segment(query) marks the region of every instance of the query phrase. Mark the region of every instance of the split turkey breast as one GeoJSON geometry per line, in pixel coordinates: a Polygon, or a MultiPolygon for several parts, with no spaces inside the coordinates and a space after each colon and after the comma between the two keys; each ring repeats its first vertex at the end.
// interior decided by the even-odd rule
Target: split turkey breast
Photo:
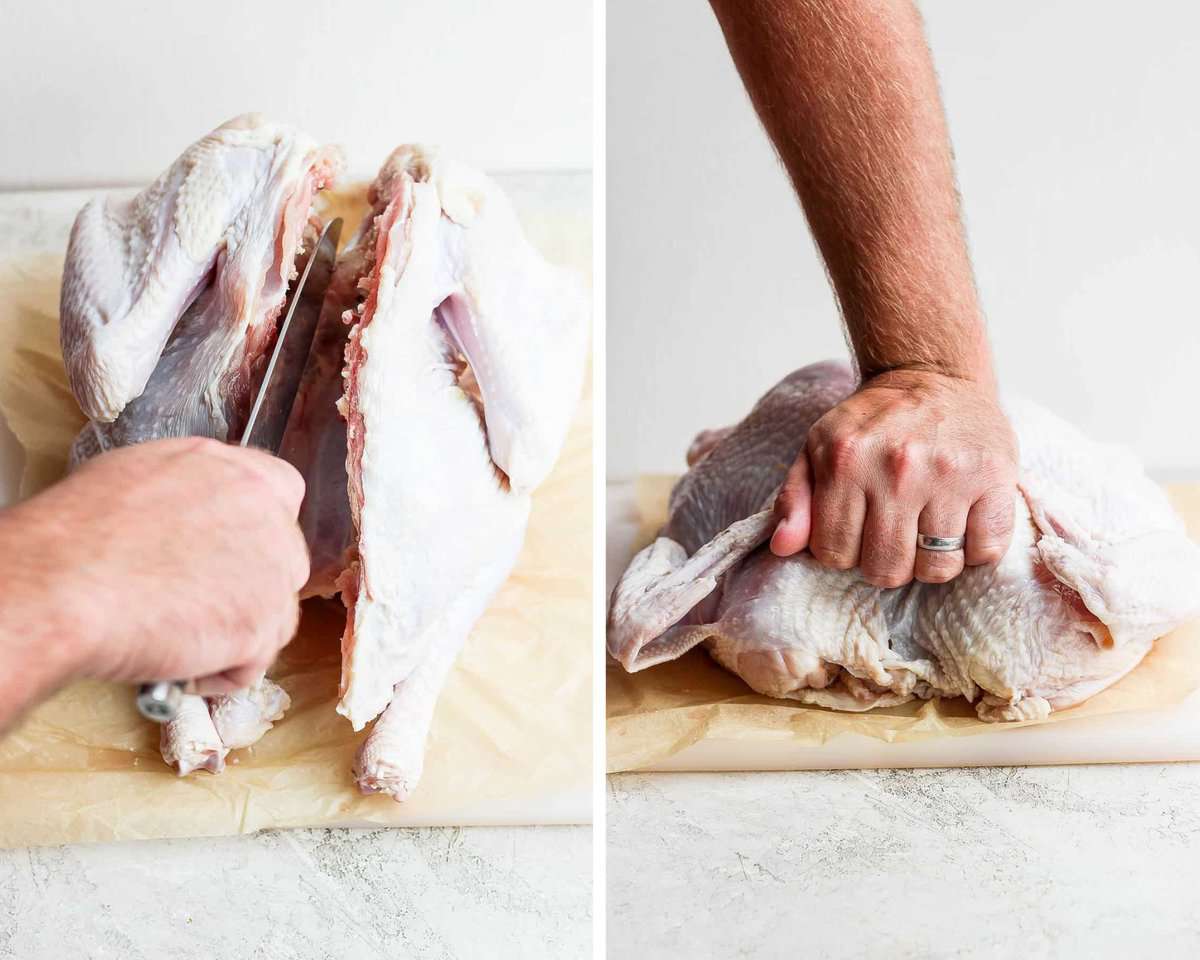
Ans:
{"type": "MultiPolygon", "coordinates": [[[[73,463],[113,447],[170,436],[201,435],[224,440],[238,440],[271,348],[299,249],[316,238],[318,223],[311,215],[317,194],[334,180],[343,165],[340,151],[254,113],[235,118],[188,147],[161,177],[131,200],[95,199],[83,207],[73,226],[65,261],[60,309],[60,339],[70,387],[89,421],[72,448],[73,463]]],[[[252,690],[208,700],[188,695],[176,719],[162,726],[161,745],[164,758],[182,774],[201,768],[219,773],[230,749],[254,743],[290,706],[286,693],[266,678],[252,690]]]]}
{"type": "Polygon", "coordinates": [[[823,568],[807,552],[779,559],[765,546],[775,525],[771,503],[813,423],[857,386],[848,368],[826,362],[798,370],[770,390],[739,425],[699,435],[689,452],[690,469],[671,492],[668,522],[658,538],[635,557],[613,591],[609,613],[608,652],[630,672],[670,660],[699,645],[759,693],[845,710],[864,710],[932,696],[967,698],[983,720],[1029,720],[1078,703],[1120,679],[1141,661],[1157,638],[1200,614],[1200,548],[1189,539],[1164,495],[1126,451],[1090,441],[1068,424],[1029,401],[1005,404],[1020,443],[1020,483],[1014,499],[1015,533],[1006,555],[994,566],[969,567],[951,582],[880,589],[856,573],[823,568]]]}
{"type": "MultiPolygon", "coordinates": [[[[289,425],[308,437],[309,462],[299,463],[313,493],[308,528],[321,531],[312,554],[331,559],[314,566],[313,593],[339,589],[347,607],[339,711],[358,729],[376,721],[358,754],[354,772],[361,789],[406,798],[421,775],[425,743],[439,693],[471,629],[510,572],[522,545],[533,491],[556,461],[582,388],[587,331],[586,304],[573,277],[547,264],[529,244],[506,197],[490,179],[427,148],[402,145],[385,162],[368,195],[373,208],[341,262],[326,307],[341,307],[352,289],[357,303],[346,311],[346,364],[335,375],[345,385],[336,410],[305,398],[289,425]],[[324,426],[298,422],[311,410],[324,426]]],[[[305,387],[326,397],[335,371],[305,387]]]]}

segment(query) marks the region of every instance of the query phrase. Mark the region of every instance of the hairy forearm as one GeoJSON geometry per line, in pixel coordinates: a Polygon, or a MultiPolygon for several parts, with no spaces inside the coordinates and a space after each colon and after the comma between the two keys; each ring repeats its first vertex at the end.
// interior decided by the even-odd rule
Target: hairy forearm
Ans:
{"type": "Polygon", "coordinates": [[[65,581],[68,572],[54,569],[57,541],[70,536],[69,531],[56,529],[52,520],[31,504],[0,511],[0,693],[0,733],[13,724],[24,712],[80,672],[85,654],[87,613],[79,607],[88,601],[86,596],[70,597],[65,581]]]}
{"type": "Polygon", "coordinates": [[[936,80],[918,12],[909,0],[711,0],[744,84],[794,184],[829,273],[863,378],[894,369],[926,369],[992,384],[990,358],[963,230],[950,146],[936,80]]]}

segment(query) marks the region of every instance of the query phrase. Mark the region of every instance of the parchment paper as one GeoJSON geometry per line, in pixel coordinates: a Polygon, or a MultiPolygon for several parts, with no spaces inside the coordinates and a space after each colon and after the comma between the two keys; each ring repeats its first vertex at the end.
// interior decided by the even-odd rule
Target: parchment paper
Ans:
{"type": "MultiPolygon", "coordinates": [[[[555,816],[553,798],[587,790],[591,759],[591,410],[590,379],[564,451],[552,475],[536,493],[525,545],[516,569],[473,632],[438,704],[422,781],[408,802],[359,795],[349,772],[360,738],[336,712],[343,616],[339,602],[306,603],[298,635],[271,673],[293,698],[289,713],[255,747],[232,753],[225,773],[177,778],[158,756],[158,728],[136,714],[131,687],[91,682],[71,686],[34,711],[0,743],[0,846],[231,834],[284,826],[580,821],[577,804],[556,804],[574,813],[555,816]]],[[[57,338],[57,309],[62,256],[38,255],[0,263],[0,411],[26,452],[19,491],[26,497],[63,475],[68,447],[83,419],[66,384],[57,338]]],[[[573,246],[562,239],[584,225],[558,222],[526,224],[532,238],[551,259],[586,267],[586,240],[573,246]]],[[[335,212],[348,217],[346,237],[363,210],[361,186],[333,198],[335,212]]]]}
{"type": "MultiPolygon", "coordinates": [[[[999,725],[978,721],[973,708],[962,699],[922,701],[855,714],[755,695],[741,679],[717,666],[700,647],[677,660],[631,675],[610,659],[606,676],[607,766],[610,773],[650,767],[706,738],[748,742],[786,739],[797,744],[819,745],[847,732],[890,742],[901,742],[951,736],[963,736],[1139,710],[1150,710],[1177,704],[1200,686],[1200,623],[1192,623],[1159,640],[1142,663],[1118,683],[1076,707],[1051,713],[1045,720],[999,725]]],[[[649,543],[666,519],[667,497],[676,477],[646,476],[638,478],[635,497],[639,532],[637,549],[649,543]]],[[[1173,503],[1187,521],[1191,535],[1200,538],[1200,486],[1167,487],[1173,503]]]]}

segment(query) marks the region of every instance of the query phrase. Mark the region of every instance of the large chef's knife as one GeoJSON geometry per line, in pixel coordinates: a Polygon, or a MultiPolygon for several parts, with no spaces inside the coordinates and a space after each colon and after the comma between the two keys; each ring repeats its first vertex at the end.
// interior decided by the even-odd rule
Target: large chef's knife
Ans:
{"type": "MultiPolygon", "coordinates": [[[[336,217],[326,225],[311,250],[301,255],[296,264],[298,277],[288,294],[286,307],[273,350],[262,378],[239,443],[241,447],[252,446],[278,455],[288,419],[298,391],[320,317],[323,299],[333,273],[342,220],[336,217]]],[[[173,680],[144,684],[139,687],[136,701],[139,711],[148,718],[161,723],[171,720],[177,713],[187,686],[185,681],[173,680]]]]}

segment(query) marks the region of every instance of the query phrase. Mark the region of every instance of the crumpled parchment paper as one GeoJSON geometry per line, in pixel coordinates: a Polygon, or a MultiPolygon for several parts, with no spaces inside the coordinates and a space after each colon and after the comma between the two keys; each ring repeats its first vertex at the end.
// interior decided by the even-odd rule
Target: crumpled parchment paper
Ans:
{"type": "MultiPolygon", "coordinates": [[[[580,822],[579,803],[562,798],[587,794],[591,760],[592,433],[590,379],[566,445],[554,472],[536,493],[527,536],[516,569],[473,632],[438,704],[422,781],[409,802],[359,795],[349,772],[360,737],[336,712],[343,613],[339,602],[307,602],[298,635],[271,673],[293,698],[291,710],[257,745],[231,754],[224,774],[175,777],[158,754],[158,728],[137,715],[131,687],[95,682],[78,682],[33,711],[0,742],[0,847],[149,838],[215,836],[286,826],[580,822]]],[[[26,453],[19,494],[29,496],[63,475],[69,446],[83,419],[67,386],[58,344],[58,297],[63,255],[37,255],[0,263],[0,411],[26,453]]],[[[553,259],[586,269],[578,244],[564,252],[563,237],[586,226],[560,222],[526,224],[534,241],[553,259]]],[[[364,209],[361,186],[331,197],[331,214],[347,216],[346,238],[364,209]]]]}
{"type": "MultiPolygon", "coordinates": [[[[740,678],[716,665],[702,648],[696,648],[678,660],[631,675],[610,659],[606,676],[607,766],[610,773],[650,767],[706,738],[748,742],[786,739],[794,743],[819,746],[842,734],[856,734],[889,742],[904,742],[951,736],[964,736],[1038,724],[1050,724],[1129,711],[1158,709],[1179,703],[1200,686],[1200,623],[1192,623],[1159,640],[1141,664],[1121,681],[1074,708],[1053,712],[1045,720],[1001,725],[981,722],[965,699],[921,701],[855,714],[756,695],[740,678]]],[[[642,476],[636,483],[636,509],[640,527],[637,549],[649,543],[666,520],[667,500],[674,476],[642,476]]],[[[1200,486],[1168,487],[1172,502],[1186,520],[1192,537],[1200,538],[1200,486]]]]}

